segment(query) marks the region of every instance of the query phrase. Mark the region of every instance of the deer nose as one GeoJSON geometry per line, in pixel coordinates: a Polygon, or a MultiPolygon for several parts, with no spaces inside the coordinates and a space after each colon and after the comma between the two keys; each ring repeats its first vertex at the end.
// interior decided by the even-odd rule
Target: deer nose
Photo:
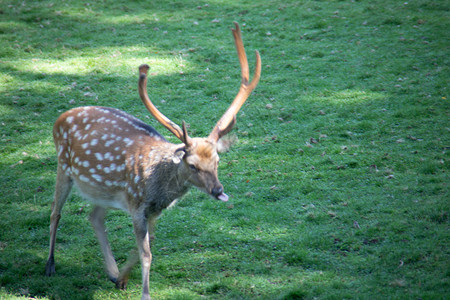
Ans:
{"type": "Polygon", "coordinates": [[[222,194],[223,192],[223,186],[216,186],[218,187],[214,187],[211,192],[211,194],[215,197],[216,197],[222,194]]]}

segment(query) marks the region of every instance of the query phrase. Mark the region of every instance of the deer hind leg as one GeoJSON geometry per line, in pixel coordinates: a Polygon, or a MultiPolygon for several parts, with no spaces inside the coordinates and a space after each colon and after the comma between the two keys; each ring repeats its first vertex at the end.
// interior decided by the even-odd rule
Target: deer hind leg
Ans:
{"type": "Polygon", "coordinates": [[[106,270],[109,278],[112,282],[116,283],[119,275],[119,271],[111,250],[110,245],[107,238],[106,229],[104,224],[104,220],[106,213],[106,209],[99,206],[95,206],[90,216],[90,220],[99,241],[104,258],[106,270]]]}
{"type": "Polygon", "coordinates": [[[73,184],[72,180],[65,172],[60,165],[58,165],[56,182],[55,189],[54,200],[52,204],[52,211],[50,219],[50,239],[49,254],[46,266],[45,272],[46,276],[52,276],[55,272],[55,267],[54,254],[56,238],[57,229],[61,215],[61,211],[67,199],[73,184]]]}

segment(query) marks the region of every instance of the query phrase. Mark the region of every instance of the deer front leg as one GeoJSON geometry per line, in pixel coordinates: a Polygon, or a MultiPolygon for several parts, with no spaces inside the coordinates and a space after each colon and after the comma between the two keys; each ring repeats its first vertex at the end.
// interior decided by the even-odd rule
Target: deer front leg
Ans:
{"type": "Polygon", "coordinates": [[[119,275],[115,284],[116,284],[116,288],[121,289],[126,289],[127,283],[132,269],[139,261],[139,257],[138,253],[135,248],[130,254],[125,265],[122,267],[119,275]]]}
{"type": "Polygon", "coordinates": [[[104,258],[106,270],[109,278],[112,282],[116,283],[119,275],[119,271],[116,262],[114,258],[107,238],[105,225],[104,224],[104,218],[106,214],[106,209],[99,206],[95,206],[90,216],[90,220],[99,241],[104,258]]]}
{"type": "MultiPolygon", "coordinates": [[[[125,289],[132,269],[139,261],[140,259],[139,249],[138,251],[132,251],[124,267],[122,267],[118,278],[116,282],[116,287],[120,289],[125,289]]],[[[150,247],[150,251],[154,238],[155,240],[154,232],[157,218],[160,214],[155,214],[148,218],[148,224],[147,228],[148,232],[150,247]]]]}
{"type": "Polygon", "coordinates": [[[139,253],[139,257],[141,262],[142,274],[142,283],[143,289],[142,296],[142,300],[150,300],[149,289],[149,276],[152,257],[150,248],[150,244],[149,223],[145,217],[141,216],[135,215],[133,222],[137,243],[139,253]]]}

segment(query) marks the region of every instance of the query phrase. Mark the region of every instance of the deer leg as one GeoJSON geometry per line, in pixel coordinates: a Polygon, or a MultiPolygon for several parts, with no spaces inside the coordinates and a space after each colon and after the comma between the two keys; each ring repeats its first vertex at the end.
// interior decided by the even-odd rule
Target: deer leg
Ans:
{"type": "Polygon", "coordinates": [[[142,274],[142,283],[143,289],[142,296],[142,300],[150,300],[149,289],[149,279],[150,267],[152,259],[152,256],[150,248],[150,237],[147,218],[141,215],[136,214],[133,218],[134,231],[135,233],[139,253],[139,257],[141,262],[142,274]]]}
{"type": "Polygon", "coordinates": [[[106,229],[104,223],[104,218],[106,214],[106,209],[99,206],[95,206],[90,216],[90,220],[99,241],[104,258],[106,270],[109,278],[112,282],[116,283],[119,273],[117,265],[112,253],[107,237],[106,233],[106,229]]]}
{"type": "Polygon", "coordinates": [[[66,201],[72,187],[73,183],[71,179],[62,169],[60,165],[58,165],[56,182],[55,189],[54,200],[52,204],[52,211],[50,219],[50,237],[49,254],[45,270],[45,276],[52,276],[55,272],[55,267],[54,254],[56,238],[57,229],[61,215],[61,211],[66,201]]]}
{"type": "Polygon", "coordinates": [[[132,269],[139,261],[139,257],[138,253],[135,248],[130,254],[124,266],[121,268],[120,273],[115,284],[116,284],[116,288],[121,289],[126,289],[127,283],[132,269]]]}
{"type": "Polygon", "coordinates": [[[150,216],[148,220],[148,228],[150,243],[150,249],[152,245],[154,240],[155,240],[155,230],[157,218],[158,218],[159,214],[155,214],[151,216],[150,216]]]}
{"type": "MultiPolygon", "coordinates": [[[[139,251],[133,251],[130,255],[124,267],[122,267],[118,278],[116,282],[116,287],[120,289],[125,289],[128,281],[129,276],[133,267],[139,262],[140,258],[139,251]]],[[[158,214],[150,217],[148,221],[148,225],[147,227],[149,239],[150,246],[150,250],[152,243],[155,238],[154,234],[155,226],[158,214]]]]}

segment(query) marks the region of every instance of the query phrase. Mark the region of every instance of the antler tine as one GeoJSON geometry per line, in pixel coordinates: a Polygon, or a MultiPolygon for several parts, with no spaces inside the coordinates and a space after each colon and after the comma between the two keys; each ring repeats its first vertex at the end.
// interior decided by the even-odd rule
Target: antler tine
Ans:
{"type": "Polygon", "coordinates": [[[238,56],[241,68],[241,71],[242,83],[247,84],[248,84],[249,76],[249,71],[248,62],[245,50],[242,39],[241,32],[239,26],[237,22],[234,22],[235,27],[232,31],[238,56]]]}
{"type": "Polygon", "coordinates": [[[251,93],[255,88],[259,82],[261,71],[261,59],[258,51],[255,52],[256,56],[256,65],[252,81],[249,84],[249,71],[248,62],[240,31],[239,25],[235,21],[235,28],[232,30],[234,38],[241,69],[241,77],[242,77],[240,89],[232,103],[225,113],[218,122],[210,134],[209,139],[216,141],[229,132],[235,124],[236,119],[236,115],[251,93]]]}
{"type": "Polygon", "coordinates": [[[139,81],[139,94],[142,101],[148,110],[155,118],[159,122],[175,135],[179,139],[186,144],[187,138],[188,138],[186,133],[186,137],[181,128],[169,119],[158,110],[151,101],[148,96],[147,91],[147,74],[150,67],[146,64],[144,64],[139,67],[139,74],[140,72],[139,81]]]}

